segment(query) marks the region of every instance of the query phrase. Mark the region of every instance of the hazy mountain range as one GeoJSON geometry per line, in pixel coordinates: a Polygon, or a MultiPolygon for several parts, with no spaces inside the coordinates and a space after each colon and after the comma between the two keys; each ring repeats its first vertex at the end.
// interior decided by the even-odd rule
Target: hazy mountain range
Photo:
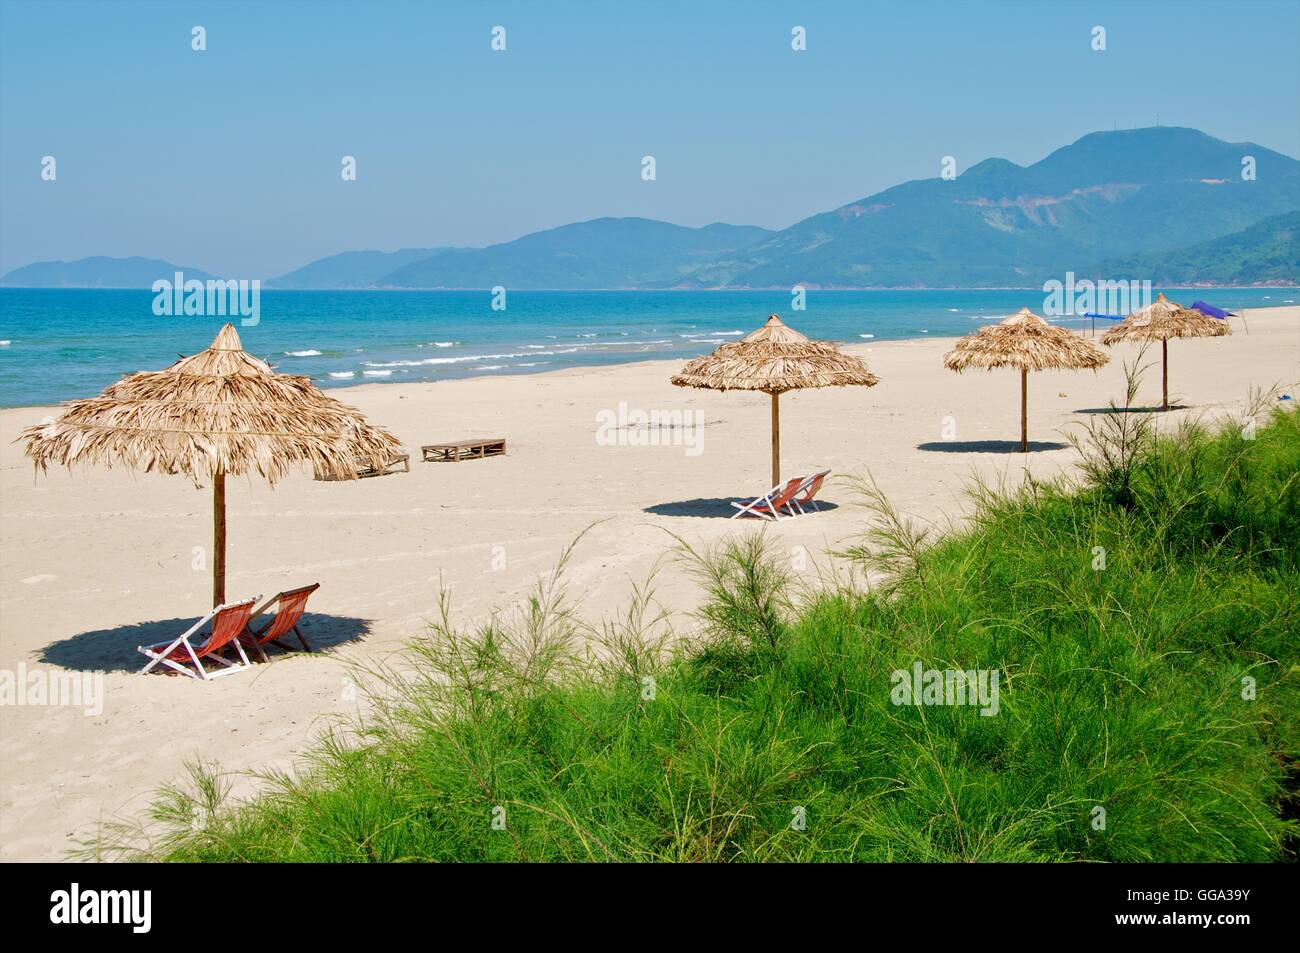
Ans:
{"type": "Polygon", "coordinates": [[[497,285],[519,289],[561,288],[572,289],[608,289],[676,286],[717,259],[735,256],[775,233],[759,227],[713,224],[695,229],[642,218],[603,218],[530,234],[516,240],[482,249],[451,250],[404,266],[383,277],[382,284],[398,287],[490,288],[497,285]]]}
{"type": "Polygon", "coordinates": [[[731,260],[720,261],[691,277],[695,287],[773,287],[797,282],[820,287],[968,287],[1035,286],[1070,269],[1081,272],[1101,259],[1138,252],[1159,252],[1237,232],[1270,215],[1300,209],[1300,162],[1254,144],[1228,144],[1191,129],[1152,128],[1091,134],[1026,168],[1002,159],[987,159],[948,181],[937,178],[909,182],[795,224],[731,260]],[[1242,157],[1254,156],[1256,180],[1242,180],[1242,157]]]}
{"type": "Polygon", "coordinates": [[[56,261],[38,262],[13,270],[0,278],[0,286],[9,287],[72,288],[148,288],[159,278],[171,279],[176,271],[183,271],[187,279],[191,277],[204,281],[215,276],[196,268],[176,265],[163,260],[140,257],[119,258],[96,256],[70,262],[56,261]]]}
{"type": "Polygon", "coordinates": [[[306,289],[351,289],[372,287],[386,275],[412,262],[431,257],[448,249],[440,248],[411,248],[389,253],[377,251],[349,251],[319,259],[284,275],[266,282],[267,287],[306,289]]]}
{"type": "MultiPolygon", "coordinates": [[[[928,287],[1032,287],[1066,272],[1100,275],[1211,283],[1300,282],[1295,229],[1264,221],[1300,209],[1300,161],[1253,143],[1226,143],[1191,128],[1159,127],[1091,134],[1024,168],[1002,158],[985,159],[948,180],[941,177],[910,181],[777,230],[722,224],[691,228],[640,218],[604,218],[554,228],[483,248],[440,248],[343,252],[263,282],[267,288],[340,289],[376,288],[517,289],[694,289],[928,287]],[[1254,178],[1242,176],[1246,156],[1254,178]]],[[[101,258],[27,265],[0,278],[6,286],[144,287],[178,269],[165,262],[101,258]]],[[[185,267],[186,277],[204,274],[185,267]]]]}

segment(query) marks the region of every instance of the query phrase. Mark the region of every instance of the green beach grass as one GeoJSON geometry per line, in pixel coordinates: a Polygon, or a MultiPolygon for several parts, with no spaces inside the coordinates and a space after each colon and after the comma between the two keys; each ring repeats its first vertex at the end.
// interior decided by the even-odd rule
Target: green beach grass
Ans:
{"type": "Polygon", "coordinates": [[[949,534],[930,534],[899,516],[865,476],[853,485],[866,507],[863,535],[841,553],[884,582],[800,586],[779,543],[758,530],[712,551],[675,550],[698,573],[704,593],[698,636],[670,651],[649,585],[622,616],[593,629],[580,622],[564,596],[563,561],[526,606],[475,632],[460,632],[447,617],[413,646],[403,668],[368,671],[374,705],[359,725],[341,726],[305,756],[294,777],[274,776],[251,803],[227,798],[228,779],[209,766],[161,794],[147,818],[105,825],[81,856],[178,861],[1294,861],[1300,668],[1300,414],[1270,409],[1254,431],[1187,426],[1157,439],[1147,415],[1100,413],[1079,437],[1082,482],[972,487],[973,519],[949,534]],[[893,671],[911,672],[918,661],[924,669],[997,671],[996,715],[973,705],[897,705],[893,671]]]}

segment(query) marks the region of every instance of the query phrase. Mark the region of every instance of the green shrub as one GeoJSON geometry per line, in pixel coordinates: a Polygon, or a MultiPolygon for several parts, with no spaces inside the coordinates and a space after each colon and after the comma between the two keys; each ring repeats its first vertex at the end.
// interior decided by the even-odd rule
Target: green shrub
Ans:
{"type": "Polygon", "coordinates": [[[966,528],[934,540],[898,515],[868,479],[858,482],[875,520],[846,554],[869,569],[890,568],[892,584],[864,590],[843,583],[796,595],[790,574],[759,532],[705,553],[682,549],[705,589],[701,637],[672,654],[649,585],[619,621],[586,629],[566,607],[560,567],[521,611],[467,635],[444,619],[411,650],[406,669],[369,671],[374,709],[359,726],[342,726],[311,751],[295,779],[277,775],[251,803],[231,803],[213,769],[197,769],[190,786],[166,790],[149,818],[106,826],[83,854],[137,859],[290,861],[506,860],[1259,861],[1292,858],[1297,824],[1292,819],[1300,701],[1300,416],[1276,411],[1249,441],[1235,427],[1214,434],[1189,426],[1164,439],[1114,420],[1123,449],[1084,438],[1084,485],[1029,484],[1010,493],[975,487],[975,513],[966,528]],[[998,714],[986,718],[977,707],[893,704],[892,672],[924,668],[998,671],[998,714]]]}

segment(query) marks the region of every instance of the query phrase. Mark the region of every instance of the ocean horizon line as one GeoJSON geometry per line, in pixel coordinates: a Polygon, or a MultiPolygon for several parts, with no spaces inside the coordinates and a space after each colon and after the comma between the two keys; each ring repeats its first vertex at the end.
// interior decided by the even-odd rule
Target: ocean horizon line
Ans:
{"type": "MultiPolygon", "coordinates": [[[[340,388],[365,383],[429,382],[483,376],[538,374],[568,368],[622,365],[657,359],[689,360],[754,330],[773,312],[813,339],[853,343],[959,336],[1027,307],[1062,325],[1099,333],[1106,319],[1089,317],[1073,298],[1053,313],[1049,297],[1040,289],[886,289],[818,291],[678,290],[648,295],[641,290],[601,291],[520,290],[498,297],[474,290],[411,289],[406,295],[383,290],[267,289],[254,316],[227,310],[196,314],[156,312],[154,292],[139,288],[0,289],[0,407],[40,407],[95,394],[130,372],[163,368],[208,346],[222,323],[234,322],[248,351],[269,360],[282,372],[308,377],[320,388],[340,388]]],[[[1240,288],[1160,288],[1176,298],[1203,298],[1227,310],[1288,305],[1300,298],[1300,286],[1240,288]]]]}
{"type": "MultiPolygon", "coordinates": [[[[264,293],[373,293],[380,292],[411,293],[492,293],[496,287],[504,287],[509,293],[606,294],[659,294],[670,293],[733,294],[788,292],[795,288],[822,293],[890,292],[954,292],[1041,291],[1041,285],[960,286],[824,286],[797,283],[791,286],[782,285],[758,287],[584,288],[512,288],[508,286],[461,287],[408,287],[400,286],[312,288],[284,287],[263,287],[264,293]]],[[[153,293],[151,288],[140,286],[65,285],[53,286],[0,285],[0,292],[13,291],[132,291],[153,293]]],[[[1163,286],[1173,290],[1207,290],[1300,289],[1300,283],[1197,283],[1163,286]]],[[[244,280],[264,282],[274,279],[239,279],[226,277],[213,279],[220,281],[244,280]]],[[[1137,280],[1093,278],[1085,274],[1081,281],[1137,280]]]]}

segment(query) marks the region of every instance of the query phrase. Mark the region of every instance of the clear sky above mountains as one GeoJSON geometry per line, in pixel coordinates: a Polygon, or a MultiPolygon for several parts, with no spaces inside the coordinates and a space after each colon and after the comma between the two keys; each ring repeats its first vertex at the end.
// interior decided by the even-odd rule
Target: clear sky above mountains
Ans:
{"type": "Polygon", "coordinates": [[[230,275],[270,276],[343,249],[489,244],[550,226],[607,215],[636,215],[690,225],[724,221],[778,228],[909,179],[936,176],[944,154],[956,156],[959,171],[993,154],[1025,165],[1090,131],[1155,124],[1191,126],[1228,141],[1251,140],[1293,156],[1300,153],[1300,16],[1295,2],[1178,3],[682,3],[469,4],[384,3],[5,3],[0,19],[0,272],[42,259],[140,255],[192,262],[230,275]],[[506,52],[490,49],[492,26],[506,27],[506,52]],[[790,50],[794,25],[807,29],[807,51],[790,50]],[[356,156],[357,181],[342,181],[340,161],[356,156]],[[41,159],[57,159],[57,180],[41,181],[41,159]],[[643,155],[656,157],[656,181],[641,179],[643,155]],[[206,51],[190,49],[195,24],[206,28],[206,51]],[[1106,51],[1093,51],[1091,30],[1106,27],[1106,51]]]}

